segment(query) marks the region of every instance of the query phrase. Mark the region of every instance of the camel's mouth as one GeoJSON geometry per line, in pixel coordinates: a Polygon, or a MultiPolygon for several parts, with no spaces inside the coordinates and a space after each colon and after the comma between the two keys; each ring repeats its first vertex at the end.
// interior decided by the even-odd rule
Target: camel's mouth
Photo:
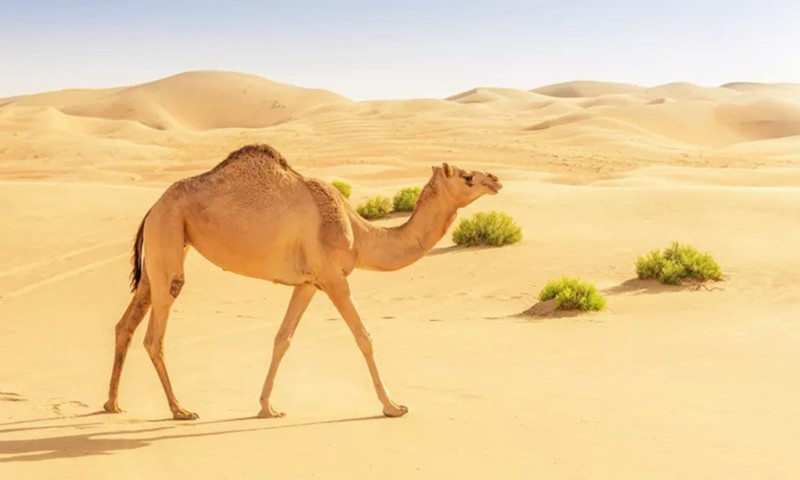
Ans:
{"type": "Polygon", "coordinates": [[[486,184],[486,187],[490,190],[491,194],[497,194],[503,188],[502,184],[499,181],[488,184],[486,184]]]}
{"type": "Polygon", "coordinates": [[[500,182],[498,177],[488,172],[484,172],[487,178],[482,182],[485,187],[491,191],[489,192],[493,195],[497,194],[503,187],[502,183],[500,182]]]}

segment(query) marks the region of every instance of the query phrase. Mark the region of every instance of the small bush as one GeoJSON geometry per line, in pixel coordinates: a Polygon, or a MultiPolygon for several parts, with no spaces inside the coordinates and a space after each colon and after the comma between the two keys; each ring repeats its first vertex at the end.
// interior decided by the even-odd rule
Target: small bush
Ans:
{"type": "Polygon", "coordinates": [[[394,210],[398,212],[410,212],[414,210],[421,191],[420,187],[408,187],[401,190],[394,196],[393,201],[394,210]]]}
{"type": "Polygon", "coordinates": [[[341,181],[333,181],[331,185],[338,190],[343,194],[345,198],[349,198],[352,190],[351,185],[345,182],[341,181]]]}
{"type": "Polygon", "coordinates": [[[605,309],[605,300],[594,285],[575,278],[564,277],[558,280],[551,281],[543,288],[538,297],[540,301],[556,300],[556,309],[561,310],[601,311],[605,309]]]}
{"type": "Polygon", "coordinates": [[[452,237],[453,242],[459,245],[471,246],[480,245],[501,246],[519,242],[522,238],[522,232],[520,228],[509,215],[499,212],[478,212],[470,219],[462,220],[453,232],[452,237]]]}
{"type": "Polygon", "coordinates": [[[683,280],[690,279],[699,281],[718,280],[722,279],[722,273],[718,264],[709,254],[700,252],[693,247],[675,242],[670,246],[662,251],[654,250],[643,256],[639,256],[635,264],[638,278],[643,279],[656,279],[666,284],[679,285],[683,280]]]}
{"type": "Polygon", "coordinates": [[[367,200],[365,203],[358,206],[356,210],[359,215],[368,220],[384,218],[392,211],[392,202],[388,197],[378,196],[367,200]]]}

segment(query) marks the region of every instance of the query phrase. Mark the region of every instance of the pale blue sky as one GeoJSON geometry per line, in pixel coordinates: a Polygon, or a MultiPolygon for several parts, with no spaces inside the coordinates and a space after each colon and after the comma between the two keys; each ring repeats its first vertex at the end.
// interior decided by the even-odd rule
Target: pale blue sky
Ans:
{"type": "Polygon", "coordinates": [[[731,81],[800,82],[800,0],[662,0],[655,2],[643,0],[421,1],[308,1],[276,2],[232,0],[224,1],[14,1],[0,0],[0,97],[68,87],[98,87],[134,84],[189,70],[212,69],[242,71],[293,84],[329,89],[356,99],[447,96],[477,86],[501,86],[527,89],[549,83],[579,79],[593,79],[653,85],[680,80],[712,86],[731,81]]]}

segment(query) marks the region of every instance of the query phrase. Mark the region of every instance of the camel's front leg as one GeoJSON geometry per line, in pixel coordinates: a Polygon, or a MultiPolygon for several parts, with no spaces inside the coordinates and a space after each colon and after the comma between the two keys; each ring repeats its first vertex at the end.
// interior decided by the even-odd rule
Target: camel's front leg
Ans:
{"type": "Polygon", "coordinates": [[[351,299],[349,286],[345,278],[331,285],[324,289],[344,319],[351,331],[367,363],[377,395],[383,406],[383,414],[390,417],[399,417],[408,412],[408,407],[396,404],[390,397],[381,379],[379,371],[375,361],[372,340],[371,336],[365,327],[356,308],[351,299]]]}
{"type": "Polygon", "coordinates": [[[277,370],[281,361],[289,346],[293,335],[302,315],[306,309],[316,291],[315,287],[309,284],[296,286],[283,321],[275,338],[272,358],[269,369],[262,391],[260,399],[262,408],[258,415],[262,418],[280,417],[285,414],[274,409],[270,402],[270,398],[277,370]]]}

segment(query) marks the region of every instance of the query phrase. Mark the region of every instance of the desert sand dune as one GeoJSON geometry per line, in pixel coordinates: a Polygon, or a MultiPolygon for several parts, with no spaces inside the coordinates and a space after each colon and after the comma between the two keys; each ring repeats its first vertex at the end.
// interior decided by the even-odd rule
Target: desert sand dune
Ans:
{"type": "Polygon", "coordinates": [[[252,128],[267,127],[287,120],[308,108],[332,103],[349,102],[346,98],[328,91],[301,88],[269,81],[253,75],[224,72],[205,71],[185,73],[133,87],[94,91],[68,91],[10,99],[12,105],[52,106],[69,115],[100,118],[111,120],[134,120],[152,128],[162,130],[171,129],[206,130],[216,128],[252,128]]]}
{"type": "Polygon", "coordinates": [[[763,140],[776,138],[791,137],[800,135],[800,102],[790,101],[763,100],[744,103],[732,104],[721,104],[716,111],[719,123],[739,132],[746,140],[763,140]]]}
{"type": "Polygon", "coordinates": [[[800,84],[794,83],[779,83],[771,84],[751,82],[734,82],[721,85],[721,87],[738,91],[743,93],[747,93],[762,96],[773,96],[790,97],[796,100],[800,99],[800,84]]]}
{"type": "Polygon", "coordinates": [[[667,97],[687,101],[705,101],[718,102],[733,99],[741,95],[739,93],[726,88],[718,87],[706,87],[684,82],[674,82],[647,89],[646,93],[656,97],[667,97]]]}
{"type": "Polygon", "coordinates": [[[702,101],[683,101],[679,101],[654,105],[635,105],[627,107],[607,107],[597,114],[603,115],[633,124],[671,140],[699,147],[721,147],[749,139],[723,125],[717,118],[717,103],[702,101]]]}
{"type": "Polygon", "coordinates": [[[579,103],[580,107],[589,108],[600,106],[624,106],[645,103],[652,104],[654,100],[644,99],[642,95],[632,94],[606,94],[587,98],[579,103]]]}
{"type": "Polygon", "coordinates": [[[110,88],[108,89],[69,89],[5,98],[0,100],[0,108],[7,105],[28,106],[40,107],[44,106],[48,106],[60,109],[73,104],[77,104],[93,100],[100,96],[111,95],[123,89],[121,88],[110,88]]]}
{"type": "Polygon", "coordinates": [[[763,162],[794,162],[798,157],[798,102],[795,85],[735,83],[719,87],[705,87],[679,82],[651,88],[606,82],[569,82],[526,91],[504,88],[476,88],[442,99],[375,100],[355,102],[328,91],[294,87],[247,74],[207,71],[182,74],[141,85],[100,90],[71,90],[0,99],[0,178],[44,177],[103,180],[105,174],[117,179],[165,181],[171,172],[197,173],[243,143],[269,141],[309,166],[341,164],[343,160],[365,164],[408,164],[462,158],[534,167],[559,174],[566,172],[585,181],[642,166],[669,164],[678,156],[682,165],[745,166],[754,154],[763,162]],[[637,153],[636,145],[647,146],[637,153]]]}
{"type": "Polygon", "coordinates": [[[475,88],[447,98],[447,100],[463,103],[481,103],[506,102],[536,104],[547,104],[552,103],[552,99],[547,96],[521,90],[506,88],[475,88]]]}
{"type": "Polygon", "coordinates": [[[593,117],[591,114],[584,112],[576,113],[563,115],[555,118],[552,118],[536,124],[528,128],[528,130],[535,131],[548,129],[556,127],[568,125],[588,119],[593,117]]]}
{"type": "MultiPolygon", "coordinates": [[[[800,277],[800,111],[796,85],[736,83],[711,88],[679,83],[654,87],[598,82],[573,82],[534,89],[477,88],[445,98],[353,101],[331,92],[294,87],[248,75],[224,72],[192,72],[137,86],[95,90],[71,90],[0,99],[0,439],[0,479],[141,477],[154,479],[246,477],[255,473],[283,478],[753,478],[791,478],[800,468],[797,455],[800,354],[798,284],[800,277]],[[134,336],[121,386],[122,415],[102,415],[114,349],[114,326],[130,299],[127,278],[132,237],[143,215],[172,181],[210,169],[233,150],[250,143],[273,144],[302,174],[353,184],[352,204],[427,181],[431,166],[445,162],[498,175],[505,185],[501,193],[469,206],[458,218],[489,209],[508,212],[523,228],[523,242],[506,248],[455,249],[448,234],[419,262],[393,273],[357,271],[349,278],[393,396],[411,408],[403,419],[382,419],[362,356],[335,309],[321,296],[311,302],[278,375],[274,398],[285,419],[255,420],[275,334],[292,289],[226,273],[190,251],[185,286],[170,318],[166,353],[177,395],[202,418],[188,425],[170,422],[161,386],[143,346],[144,326],[134,336]],[[635,257],[678,239],[714,254],[726,277],[711,290],[663,286],[634,280],[635,257]],[[589,315],[533,320],[517,316],[535,303],[538,291],[549,279],[575,275],[595,283],[608,300],[608,311],[589,315]]],[[[398,216],[378,222],[386,227],[406,221],[398,216]]]]}
{"type": "Polygon", "coordinates": [[[612,94],[622,94],[639,93],[645,88],[635,85],[620,83],[593,81],[574,81],[538,87],[532,90],[532,92],[559,98],[588,97],[593,97],[612,94]]]}

